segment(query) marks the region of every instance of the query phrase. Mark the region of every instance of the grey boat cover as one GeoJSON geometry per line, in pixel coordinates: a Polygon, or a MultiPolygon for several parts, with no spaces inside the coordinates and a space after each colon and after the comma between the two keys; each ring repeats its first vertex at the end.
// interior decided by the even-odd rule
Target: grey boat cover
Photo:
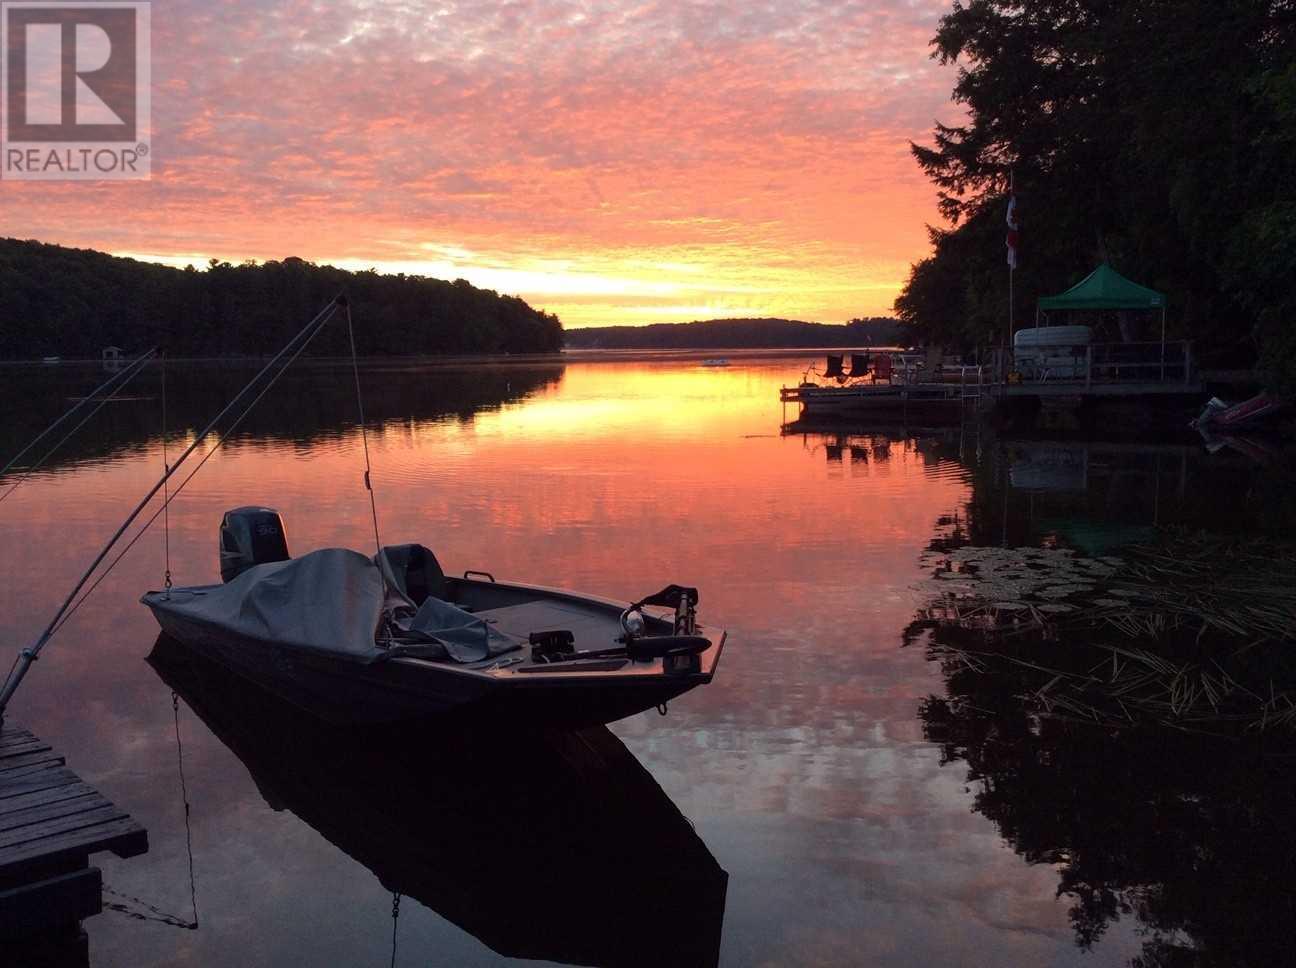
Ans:
{"type": "Polygon", "coordinates": [[[392,593],[378,565],[368,557],[349,549],[331,548],[314,551],[299,558],[253,566],[226,584],[192,589],[173,588],[169,601],[157,592],[145,597],[150,606],[240,636],[366,663],[403,655],[470,663],[521,647],[519,640],[490,628],[485,622],[447,602],[429,597],[418,609],[398,592],[392,593]],[[394,625],[395,641],[379,640],[379,627],[388,624],[394,625]]]}

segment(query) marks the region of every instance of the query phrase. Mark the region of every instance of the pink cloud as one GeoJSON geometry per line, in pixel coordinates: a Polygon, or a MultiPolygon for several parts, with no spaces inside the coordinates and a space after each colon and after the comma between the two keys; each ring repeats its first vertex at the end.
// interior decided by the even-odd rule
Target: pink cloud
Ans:
{"type": "MultiPolygon", "coordinates": [[[[951,72],[930,61],[927,44],[945,0],[889,0],[883,3],[585,2],[390,4],[186,0],[154,11],[154,175],[150,183],[2,183],[0,191],[6,234],[160,255],[203,252],[223,257],[416,260],[424,243],[464,246],[493,264],[516,265],[547,256],[600,273],[611,263],[662,264],[672,251],[713,275],[716,294],[735,287],[779,292],[751,308],[832,319],[885,309],[909,264],[925,252],[924,222],[935,220],[933,195],[907,154],[907,141],[924,137],[934,117],[947,113],[951,72]]],[[[607,296],[603,321],[573,303],[574,322],[618,321],[618,299],[607,296]]],[[[697,281],[683,274],[679,283],[692,292],[697,281]]]]}

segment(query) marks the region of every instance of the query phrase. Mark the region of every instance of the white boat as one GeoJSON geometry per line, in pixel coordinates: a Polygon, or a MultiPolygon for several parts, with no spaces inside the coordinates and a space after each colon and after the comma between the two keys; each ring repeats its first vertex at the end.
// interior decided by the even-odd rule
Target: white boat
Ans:
{"type": "Polygon", "coordinates": [[[673,585],[632,604],[538,586],[496,581],[490,574],[469,571],[461,578],[446,577],[432,551],[417,544],[387,547],[373,558],[344,548],[323,549],[291,560],[279,515],[271,509],[248,507],[228,512],[220,531],[223,584],[150,591],[142,597],[165,632],[272,692],[330,721],[363,724],[409,723],[456,710],[494,710],[537,722],[579,726],[607,723],[665,703],[713,678],[724,643],[725,633],[704,634],[695,617],[697,590],[673,585]]]}
{"type": "Polygon", "coordinates": [[[728,359],[723,357],[719,358],[707,358],[701,361],[701,365],[705,367],[726,367],[730,365],[728,359]]]}
{"type": "Polygon", "coordinates": [[[1013,358],[1015,367],[1025,378],[1033,380],[1072,379],[1083,377],[1086,370],[1086,353],[1092,339],[1092,332],[1089,326],[1074,325],[1026,328],[1017,331],[1013,337],[1013,358]]]}

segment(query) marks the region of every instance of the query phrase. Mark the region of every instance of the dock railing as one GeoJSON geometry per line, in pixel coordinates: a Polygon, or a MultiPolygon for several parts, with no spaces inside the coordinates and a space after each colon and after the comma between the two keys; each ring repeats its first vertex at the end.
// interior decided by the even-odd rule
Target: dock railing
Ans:
{"type": "Polygon", "coordinates": [[[1024,384],[1063,383],[1086,388],[1099,384],[1180,384],[1187,387],[1193,384],[1195,374],[1191,340],[1167,342],[1138,342],[1038,345],[1014,347],[1007,357],[1008,367],[1004,366],[1004,350],[998,347],[994,352],[993,370],[1000,384],[1011,382],[1024,384]]]}

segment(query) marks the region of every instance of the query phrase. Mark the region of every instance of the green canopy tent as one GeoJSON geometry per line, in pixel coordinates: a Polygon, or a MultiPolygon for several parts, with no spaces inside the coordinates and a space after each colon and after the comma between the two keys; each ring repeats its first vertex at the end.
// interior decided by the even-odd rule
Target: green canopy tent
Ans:
{"type": "Polygon", "coordinates": [[[1133,282],[1118,273],[1104,262],[1081,281],[1060,294],[1039,298],[1037,305],[1036,323],[1038,327],[1041,313],[1056,310],[1160,310],[1161,326],[1161,344],[1165,343],[1165,296],[1161,293],[1133,282]]]}

